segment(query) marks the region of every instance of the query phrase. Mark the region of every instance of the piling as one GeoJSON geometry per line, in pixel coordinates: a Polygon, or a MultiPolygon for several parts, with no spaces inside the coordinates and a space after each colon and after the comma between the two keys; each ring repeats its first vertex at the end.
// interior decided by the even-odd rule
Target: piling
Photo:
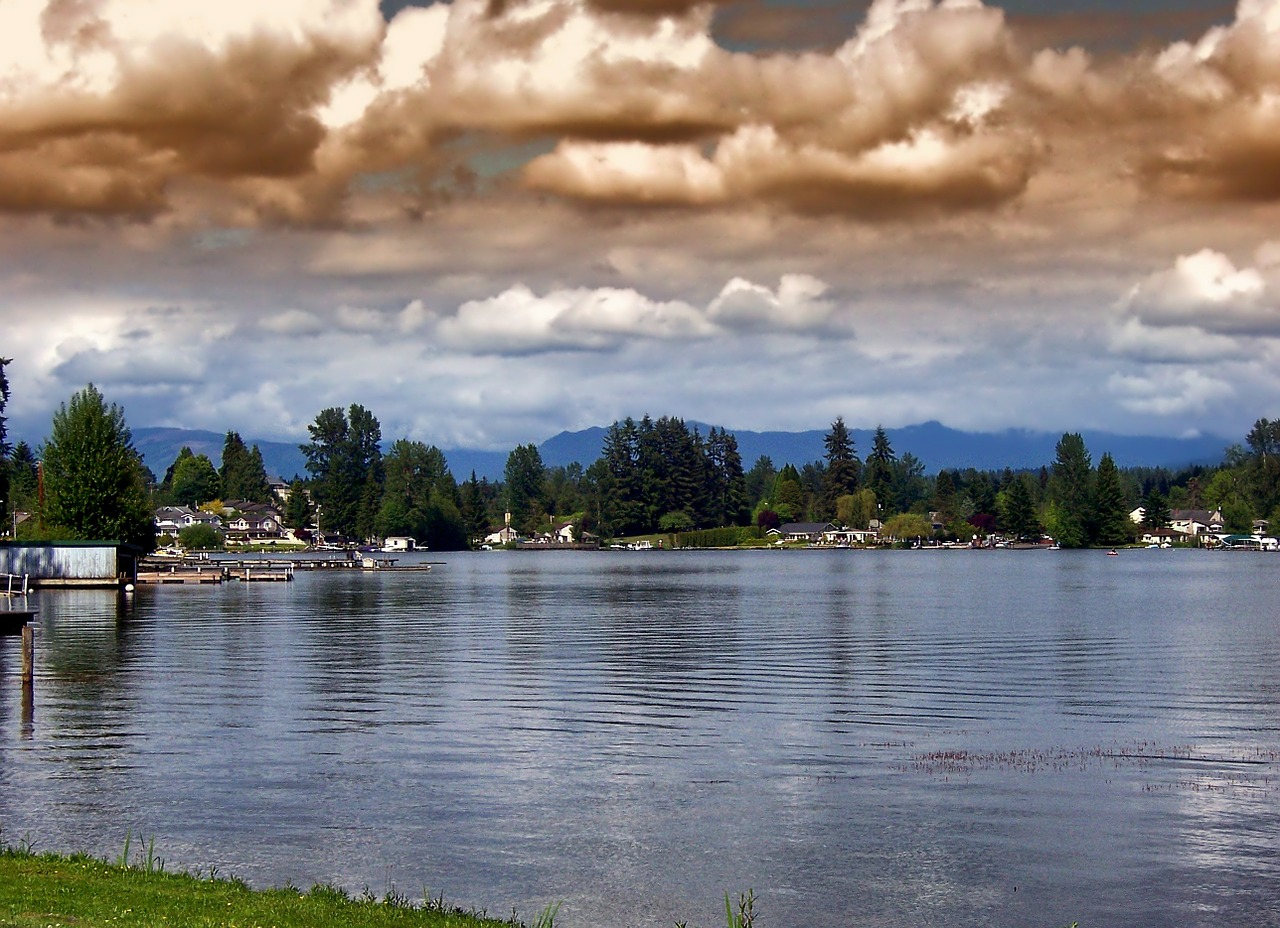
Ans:
{"type": "Polygon", "coordinates": [[[21,679],[24,687],[31,687],[33,683],[34,653],[34,628],[28,623],[22,627],[22,662],[21,679]]]}

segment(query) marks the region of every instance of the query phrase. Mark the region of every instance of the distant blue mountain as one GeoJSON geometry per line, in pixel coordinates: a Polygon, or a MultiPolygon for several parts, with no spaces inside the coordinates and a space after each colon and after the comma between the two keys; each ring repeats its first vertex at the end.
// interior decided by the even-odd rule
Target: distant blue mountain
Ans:
{"type": "MultiPolygon", "coordinates": [[[[910,453],[922,461],[928,474],[944,469],[1033,469],[1052,463],[1061,433],[1009,430],[993,433],[963,432],[933,421],[886,431],[896,455],[910,453]]],[[[1220,464],[1228,440],[1219,437],[1177,438],[1125,436],[1102,432],[1081,432],[1095,463],[1109,451],[1119,467],[1154,466],[1177,468],[1192,464],[1220,464]]],[[[750,468],[760,456],[768,456],[777,468],[789,463],[798,467],[824,458],[825,429],[800,432],[760,432],[733,430],[745,468],[750,468]]],[[[588,465],[600,456],[606,429],[596,427],[576,432],[563,432],[539,446],[545,464],[562,466],[575,461],[588,465]]],[[[864,458],[871,447],[874,430],[851,429],[858,455],[864,458]]],[[[688,422],[705,436],[711,427],[705,424],[688,422]]]]}
{"type": "MultiPolygon", "coordinates": [[[[896,455],[910,453],[922,461],[928,474],[944,469],[1037,469],[1052,463],[1061,434],[1020,430],[985,433],[957,431],[934,421],[886,431],[896,455]]],[[[1126,436],[1102,432],[1081,433],[1095,463],[1108,451],[1120,467],[1153,466],[1175,469],[1192,464],[1220,464],[1229,441],[1220,437],[1177,438],[1126,436]]],[[[823,458],[825,429],[797,432],[734,430],[744,467],[749,469],[760,456],[768,456],[777,468],[789,463],[798,467],[823,458]]],[[[156,477],[160,479],[185,444],[219,465],[225,434],[170,428],[133,428],[134,443],[156,477]]],[[[587,467],[601,456],[606,428],[595,427],[573,432],[564,431],[538,446],[545,465],[564,466],[577,462],[587,467]]],[[[482,479],[501,480],[509,452],[445,448],[444,453],[456,481],[465,481],[473,471],[482,479]]],[[[259,446],[269,475],[287,480],[305,473],[305,459],[297,444],[245,438],[245,444],[259,446]]],[[[873,430],[852,429],[857,454],[864,459],[871,446],[873,430]]],[[[705,424],[688,422],[705,436],[711,427],[705,424]]]]}

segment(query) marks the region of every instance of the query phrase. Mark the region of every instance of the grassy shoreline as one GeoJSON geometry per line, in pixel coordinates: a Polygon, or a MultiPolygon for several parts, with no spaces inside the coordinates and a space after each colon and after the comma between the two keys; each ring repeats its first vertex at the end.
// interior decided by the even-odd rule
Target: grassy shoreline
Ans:
{"type": "MultiPolygon", "coordinates": [[[[23,849],[0,848],[0,924],[22,928],[146,928],[163,925],[203,928],[356,928],[515,928],[523,924],[514,917],[501,920],[445,904],[442,897],[417,906],[393,891],[380,900],[367,893],[357,898],[331,886],[317,886],[305,892],[290,887],[255,891],[239,879],[166,872],[152,854],[139,855],[139,865],[127,865],[127,849],[118,863],[80,854],[34,853],[23,849]]],[[[549,907],[533,922],[533,928],[552,928],[556,909],[549,907]]]]}

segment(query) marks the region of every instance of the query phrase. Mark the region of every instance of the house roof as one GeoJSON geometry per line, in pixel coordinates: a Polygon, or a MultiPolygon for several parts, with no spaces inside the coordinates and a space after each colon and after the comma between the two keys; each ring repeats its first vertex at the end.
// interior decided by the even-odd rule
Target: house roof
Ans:
{"type": "Polygon", "coordinates": [[[1178,521],[1197,522],[1207,525],[1220,521],[1221,517],[1218,512],[1199,509],[1176,509],[1171,511],[1171,521],[1178,521]]]}
{"type": "Polygon", "coordinates": [[[816,534],[820,534],[825,531],[833,529],[835,526],[831,522],[821,523],[788,523],[781,526],[780,531],[783,535],[798,534],[804,534],[809,535],[816,534]]]}

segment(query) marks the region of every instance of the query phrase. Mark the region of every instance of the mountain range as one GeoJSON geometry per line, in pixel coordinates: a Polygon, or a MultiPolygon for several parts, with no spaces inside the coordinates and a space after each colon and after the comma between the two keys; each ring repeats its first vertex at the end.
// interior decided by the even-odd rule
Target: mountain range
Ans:
{"type": "MultiPolygon", "coordinates": [[[[909,452],[924,463],[926,473],[933,474],[942,469],[1035,469],[1052,463],[1060,434],[1023,430],[983,433],[954,430],[935,421],[886,431],[895,453],[900,457],[909,452]]],[[[1088,431],[1080,433],[1095,462],[1109,451],[1119,467],[1151,466],[1175,469],[1194,464],[1220,464],[1229,440],[1215,436],[1178,438],[1122,435],[1088,431]]],[[[749,469],[760,456],[768,456],[776,468],[788,463],[798,466],[824,458],[825,429],[800,432],[734,430],[744,468],[749,469]]],[[[149,468],[160,479],[184,445],[219,464],[225,435],[201,430],[144,427],[132,429],[134,443],[149,468]]],[[[538,445],[546,466],[564,466],[576,462],[586,467],[600,457],[606,428],[595,427],[573,432],[564,431],[538,445]]],[[[473,470],[479,477],[501,481],[508,452],[464,449],[442,449],[457,481],[468,479],[473,470]]],[[[245,438],[246,445],[260,447],[268,474],[287,480],[305,473],[305,459],[298,444],[245,438]]],[[[850,429],[857,454],[864,459],[871,446],[873,430],[850,429]]],[[[688,422],[705,436],[711,426],[688,422]]]]}

